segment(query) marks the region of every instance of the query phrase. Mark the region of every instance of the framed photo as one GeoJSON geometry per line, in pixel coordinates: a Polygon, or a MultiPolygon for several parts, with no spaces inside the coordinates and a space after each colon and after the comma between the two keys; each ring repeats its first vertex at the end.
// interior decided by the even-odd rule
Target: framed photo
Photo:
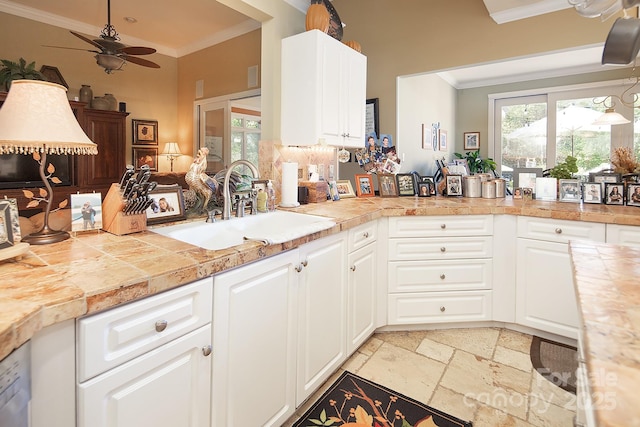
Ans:
{"type": "Polygon", "coordinates": [[[365,134],[369,134],[374,131],[376,135],[379,135],[379,98],[366,99],[365,131],[365,134]]]}
{"type": "Polygon", "coordinates": [[[13,239],[13,243],[16,244],[21,241],[21,233],[17,200],[16,198],[6,198],[2,199],[10,204],[9,208],[11,217],[13,239]]]}
{"type": "Polygon", "coordinates": [[[13,229],[12,220],[12,209],[11,204],[8,200],[2,199],[0,202],[0,249],[8,248],[14,245],[13,229]]]}
{"type": "Polygon", "coordinates": [[[470,170],[467,159],[453,159],[447,166],[451,174],[456,174],[464,176],[470,175],[470,170]]]}
{"type": "Polygon", "coordinates": [[[339,180],[337,181],[336,182],[336,188],[341,199],[344,198],[351,198],[356,196],[352,185],[350,180],[339,180]]]}
{"type": "Polygon", "coordinates": [[[521,187],[522,188],[528,188],[535,189],[535,179],[538,177],[542,177],[542,168],[513,168],[513,188],[521,187]]]}
{"type": "Polygon", "coordinates": [[[442,151],[447,151],[448,147],[447,131],[445,130],[439,129],[439,150],[442,151]]]}
{"type": "Polygon", "coordinates": [[[256,189],[254,190],[259,191],[261,190],[266,192],[267,188],[267,185],[269,180],[253,180],[251,186],[252,184],[252,189],[256,189]]]}
{"type": "Polygon", "coordinates": [[[429,185],[429,189],[430,195],[435,196],[436,194],[436,188],[434,178],[430,176],[420,176],[420,180],[419,183],[425,183],[429,185]]]}
{"type": "Polygon", "coordinates": [[[338,193],[336,181],[328,181],[328,185],[329,195],[332,201],[339,201],[340,199],[340,194],[338,193]]]}
{"type": "Polygon", "coordinates": [[[624,182],[619,182],[617,183],[605,183],[604,200],[605,204],[614,205],[624,205],[624,182]]]}
{"type": "Polygon", "coordinates": [[[579,181],[576,179],[561,179],[558,181],[559,193],[559,200],[562,202],[580,202],[581,198],[580,185],[579,181]]]}
{"type": "Polygon", "coordinates": [[[378,173],[378,183],[379,193],[381,197],[394,197],[398,196],[398,192],[396,182],[396,176],[393,174],[378,173]]]}
{"type": "Polygon", "coordinates": [[[621,174],[612,172],[598,172],[594,173],[589,173],[589,182],[596,182],[601,183],[602,190],[605,191],[605,183],[613,183],[622,182],[621,174]]]}
{"type": "Polygon", "coordinates": [[[602,188],[601,183],[597,182],[588,182],[583,184],[583,199],[584,203],[591,203],[600,204],[602,201],[602,188]]]}
{"type": "Polygon", "coordinates": [[[513,199],[523,199],[523,188],[519,187],[518,187],[514,189],[513,194],[513,199]]]}
{"type": "Polygon", "coordinates": [[[401,167],[400,163],[398,163],[388,158],[387,158],[384,164],[383,169],[384,173],[395,174],[396,174],[400,171],[401,167]]]}
{"type": "Polygon", "coordinates": [[[557,201],[557,191],[558,183],[556,178],[548,177],[540,177],[535,179],[535,196],[536,200],[549,201],[557,201]]]}
{"type": "Polygon", "coordinates": [[[147,217],[147,224],[152,224],[171,221],[175,221],[185,219],[185,211],[182,188],[179,184],[173,185],[158,185],[149,195],[154,201],[146,211],[147,217]]]}
{"type": "Polygon", "coordinates": [[[628,184],[627,189],[627,205],[630,206],[640,206],[640,184],[628,184]]]}
{"type": "Polygon", "coordinates": [[[396,176],[398,191],[398,196],[414,196],[417,192],[416,185],[414,177],[414,174],[397,174],[396,176]]]}
{"type": "Polygon", "coordinates": [[[87,193],[83,194],[70,194],[71,208],[71,231],[82,232],[80,231],[99,230],[102,228],[102,220],[101,193],[87,193]]]}
{"type": "Polygon", "coordinates": [[[158,121],[132,119],[132,130],[133,138],[132,143],[135,145],[158,145],[158,121]]]}
{"type": "Polygon", "coordinates": [[[373,181],[371,175],[367,174],[355,174],[356,188],[356,193],[358,197],[372,197],[375,195],[374,190],[374,186],[373,181]]]}
{"type": "Polygon", "coordinates": [[[523,187],[522,190],[522,199],[525,201],[529,201],[533,199],[533,189],[528,187],[523,187]]]}
{"type": "Polygon", "coordinates": [[[463,136],[464,140],[464,149],[467,150],[478,150],[480,147],[480,133],[478,132],[464,132],[463,136]]]}
{"type": "Polygon", "coordinates": [[[462,196],[462,179],[461,175],[446,175],[446,192],[448,196],[462,196]]]}
{"type": "Polygon", "coordinates": [[[144,165],[148,165],[151,171],[157,171],[158,148],[142,147],[132,147],[133,152],[132,157],[134,159],[135,169],[137,172],[144,165]]]}
{"type": "Polygon", "coordinates": [[[422,182],[418,182],[418,196],[421,197],[430,197],[431,195],[431,187],[429,183],[422,182]]]}

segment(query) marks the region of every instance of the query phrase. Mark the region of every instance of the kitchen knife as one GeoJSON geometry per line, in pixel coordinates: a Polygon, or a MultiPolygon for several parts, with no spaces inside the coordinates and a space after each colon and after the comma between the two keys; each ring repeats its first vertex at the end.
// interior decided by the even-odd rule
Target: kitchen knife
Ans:
{"type": "Polygon", "coordinates": [[[120,181],[120,189],[122,190],[123,185],[132,177],[135,172],[134,171],[134,166],[132,165],[127,165],[126,168],[125,172],[124,172],[120,181]]]}

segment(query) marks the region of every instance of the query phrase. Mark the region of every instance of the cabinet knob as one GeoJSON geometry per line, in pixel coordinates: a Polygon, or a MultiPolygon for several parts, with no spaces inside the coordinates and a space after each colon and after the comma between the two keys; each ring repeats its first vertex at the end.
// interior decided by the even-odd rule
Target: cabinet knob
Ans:
{"type": "Polygon", "coordinates": [[[444,224],[441,224],[440,228],[444,230],[445,228],[446,230],[446,224],[442,223],[444,224]]]}
{"type": "Polygon", "coordinates": [[[364,232],[363,235],[364,238],[368,238],[369,237],[369,233],[368,232],[364,232]]]}
{"type": "Polygon", "coordinates": [[[161,332],[165,330],[167,328],[168,324],[169,323],[165,320],[160,320],[155,323],[155,329],[157,332],[161,332]]]}
{"type": "Polygon", "coordinates": [[[445,312],[446,310],[445,306],[441,306],[440,309],[441,312],[445,312]]]}
{"type": "Polygon", "coordinates": [[[560,228],[556,228],[555,231],[556,234],[562,234],[562,229],[560,228]]]}
{"type": "Polygon", "coordinates": [[[350,267],[350,270],[354,272],[356,271],[356,265],[354,265],[350,267]]]}
{"type": "Polygon", "coordinates": [[[440,277],[440,279],[444,280],[446,278],[445,274],[441,274],[440,277]]]}
{"type": "Polygon", "coordinates": [[[442,247],[441,246],[440,251],[444,253],[445,251],[446,253],[446,247],[442,247]]]}
{"type": "Polygon", "coordinates": [[[211,345],[207,345],[202,347],[202,352],[205,357],[208,356],[210,356],[212,352],[212,347],[211,345]]]}
{"type": "Polygon", "coordinates": [[[300,264],[295,267],[295,271],[299,273],[302,271],[303,267],[303,266],[304,265],[300,264]]]}

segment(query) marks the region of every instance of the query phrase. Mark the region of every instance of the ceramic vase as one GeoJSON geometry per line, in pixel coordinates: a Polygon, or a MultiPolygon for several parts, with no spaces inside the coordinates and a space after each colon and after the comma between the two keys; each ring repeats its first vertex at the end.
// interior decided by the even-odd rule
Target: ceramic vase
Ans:
{"type": "Polygon", "coordinates": [[[108,93],[103,96],[104,100],[105,98],[109,103],[109,110],[116,111],[118,110],[118,102],[114,95],[109,93],[108,93]]]}
{"type": "Polygon", "coordinates": [[[307,11],[305,25],[307,31],[314,29],[316,29],[326,33],[328,32],[330,21],[330,15],[326,7],[322,4],[311,4],[307,11]]]}
{"type": "Polygon", "coordinates": [[[79,101],[82,102],[89,104],[92,102],[93,96],[93,92],[90,85],[84,85],[84,83],[79,91],[79,101]]]}
{"type": "Polygon", "coordinates": [[[110,104],[109,106],[109,101],[103,97],[94,97],[92,101],[91,102],[91,107],[92,109],[103,110],[109,110],[110,104]]]}

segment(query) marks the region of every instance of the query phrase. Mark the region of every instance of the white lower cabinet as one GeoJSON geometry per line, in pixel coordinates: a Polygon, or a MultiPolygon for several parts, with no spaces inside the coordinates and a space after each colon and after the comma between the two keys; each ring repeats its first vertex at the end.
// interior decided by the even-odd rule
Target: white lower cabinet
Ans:
{"type": "Polygon", "coordinates": [[[606,242],[609,243],[630,246],[640,247],[640,227],[634,226],[611,224],[606,224],[606,242]]]}
{"type": "Polygon", "coordinates": [[[211,383],[211,315],[212,280],[209,278],[101,313],[77,320],[78,357],[77,422],[78,427],[138,427],[144,425],[173,427],[177,426],[200,427],[210,426],[211,383]]]}
{"type": "Polygon", "coordinates": [[[347,358],[346,341],[346,232],[311,242],[289,252],[214,276],[214,322],[213,343],[218,350],[213,365],[213,426],[279,426],[294,413],[296,407],[323,383],[347,358]]]}
{"type": "Polygon", "coordinates": [[[524,217],[519,217],[517,226],[516,323],[577,340],[579,318],[568,249],[568,240],[587,240],[605,242],[605,224],[524,217]]]}
{"type": "Polygon", "coordinates": [[[470,215],[466,216],[403,217],[389,218],[388,273],[388,325],[394,325],[492,320],[492,287],[493,221],[491,215],[470,215]]]}

